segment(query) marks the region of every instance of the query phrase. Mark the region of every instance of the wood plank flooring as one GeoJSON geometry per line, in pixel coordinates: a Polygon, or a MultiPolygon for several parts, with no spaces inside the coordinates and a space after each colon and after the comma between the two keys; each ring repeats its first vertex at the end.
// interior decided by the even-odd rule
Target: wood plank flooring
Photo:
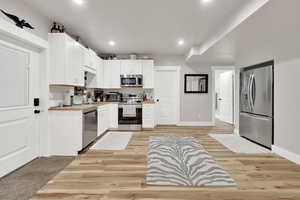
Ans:
{"type": "Polygon", "coordinates": [[[292,163],[285,159],[273,154],[237,154],[230,151],[212,138],[207,135],[211,133],[233,133],[233,127],[227,124],[219,122],[217,126],[213,128],[207,127],[184,127],[164,126],[158,127],[152,131],[145,131],[135,133],[126,150],[122,151],[88,151],[83,153],[64,170],[52,180],[35,195],[33,196],[32,200],[77,200],[81,199],[96,200],[209,200],[300,200],[300,166],[292,163]],[[147,165],[147,156],[148,140],[149,136],[165,136],[163,135],[186,136],[194,136],[206,149],[224,168],[231,176],[237,182],[237,186],[223,187],[182,187],[160,186],[149,186],[145,184],[147,165]]]}

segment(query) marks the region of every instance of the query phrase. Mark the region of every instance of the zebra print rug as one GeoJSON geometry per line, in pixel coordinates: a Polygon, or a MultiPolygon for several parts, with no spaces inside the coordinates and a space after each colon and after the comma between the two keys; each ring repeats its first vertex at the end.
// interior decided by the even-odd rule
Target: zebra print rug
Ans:
{"type": "Polygon", "coordinates": [[[150,139],[148,153],[148,159],[147,184],[152,185],[164,185],[187,186],[227,186],[236,185],[234,181],[230,176],[208,153],[193,137],[186,137],[166,136],[160,137],[152,136],[150,139]]]}

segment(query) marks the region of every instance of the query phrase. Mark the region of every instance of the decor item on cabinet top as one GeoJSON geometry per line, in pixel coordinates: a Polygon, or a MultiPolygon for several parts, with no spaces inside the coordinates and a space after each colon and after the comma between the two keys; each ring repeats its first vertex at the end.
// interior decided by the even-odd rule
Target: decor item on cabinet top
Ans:
{"type": "Polygon", "coordinates": [[[137,59],[137,55],[135,54],[130,54],[129,57],[131,60],[136,60],[137,59]]]}
{"type": "Polygon", "coordinates": [[[9,18],[14,21],[16,26],[22,29],[25,27],[30,29],[34,29],[34,27],[33,27],[25,20],[24,19],[20,20],[19,17],[16,16],[12,14],[8,13],[1,9],[0,9],[3,14],[9,18]]]}
{"type": "Polygon", "coordinates": [[[101,54],[100,57],[104,60],[113,60],[117,59],[117,56],[114,54],[101,54]]]}
{"type": "Polygon", "coordinates": [[[185,93],[208,93],[208,74],[185,74],[185,93]]]}
{"type": "Polygon", "coordinates": [[[59,25],[58,23],[54,22],[53,21],[53,25],[51,29],[51,33],[65,33],[65,26],[63,25],[59,25]]]}

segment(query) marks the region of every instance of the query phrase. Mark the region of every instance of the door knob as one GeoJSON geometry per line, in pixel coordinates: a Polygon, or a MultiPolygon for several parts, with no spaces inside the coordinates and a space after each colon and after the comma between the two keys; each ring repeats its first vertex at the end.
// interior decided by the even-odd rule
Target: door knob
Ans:
{"type": "Polygon", "coordinates": [[[34,110],[34,114],[40,114],[41,111],[39,110],[34,110]]]}

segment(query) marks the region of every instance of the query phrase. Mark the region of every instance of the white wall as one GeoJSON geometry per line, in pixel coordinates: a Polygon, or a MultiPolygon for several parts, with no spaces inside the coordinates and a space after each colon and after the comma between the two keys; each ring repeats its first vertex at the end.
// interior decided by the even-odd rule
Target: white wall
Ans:
{"type": "Polygon", "coordinates": [[[298,126],[300,119],[298,112],[300,111],[299,100],[299,78],[298,76],[300,68],[300,44],[299,40],[300,26],[300,11],[299,13],[300,4],[300,0],[290,0],[286,1],[278,0],[271,0],[264,6],[246,20],[238,27],[219,42],[216,46],[209,50],[210,54],[217,52],[222,55],[220,50],[224,50],[225,54],[220,56],[231,55],[235,58],[235,65],[241,68],[270,60],[275,60],[275,71],[274,92],[275,96],[274,115],[275,120],[274,124],[275,146],[288,152],[300,155],[299,134],[299,130],[298,126]]]}
{"type": "Polygon", "coordinates": [[[275,97],[274,101],[275,113],[275,122],[274,126],[275,130],[275,145],[279,147],[294,153],[300,154],[300,136],[299,132],[300,114],[300,93],[299,86],[300,64],[300,58],[282,62],[276,64],[274,82],[275,80],[275,97]]]}
{"type": "MultiPolygon", "coordinates": [[[[42,38],[47,40],[47,35],[50,29],[52,23],[48,18],[44,16],[36,10],[35,10],[27,5],[24,1],[20,0],[1,0],[0,3],[0,8],[8,12],[18,16],[19,18],[24,19],[32,25],[36,29],[32,30],[26,29],[28,31],[42,38]]],[[[11,21],[6,16],[1,13],[0,14],[0,18],[7,19],[5,20],[11,21]]]]}
{"type": "Polygon", "coordinates": [[[212,83],[211,68],[207,66],[190,65],[186,64],[184,56],[173,56],[162,55],[158,56],[154,56],[155,66],[181,66],[181,81],[180,79],[181,85],[180,89],[181,107],[181,113],[180,120],[183,122],[200,122],[204,123],[208,122],[212,122],[213,118],[212,113],[212,93],[211,91],[212,87],[212,83]],[[209,73],[209,94],[184,94],[184,74],[194,74],[197,73],[209,73]]]}

